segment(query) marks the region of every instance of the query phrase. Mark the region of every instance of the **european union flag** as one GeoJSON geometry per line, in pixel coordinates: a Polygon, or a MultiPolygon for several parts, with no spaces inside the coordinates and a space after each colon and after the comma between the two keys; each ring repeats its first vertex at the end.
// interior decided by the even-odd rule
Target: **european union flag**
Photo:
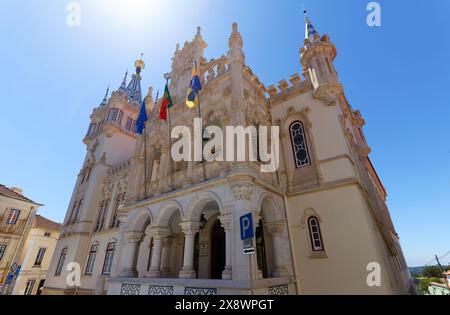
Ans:
{"type": "Polygon", "coordinates": [[[197,68],[195,64],[193,67],[192,73],[192,77],[190,85],[188,89],[186,101],[186,104],[188,108],[193,108],[199,105],[199,92],[202,88],[200,80],[197,72],[197,68]]]}
{"type": "Polygon", "coordinates": [[[142,135],[143,131],[145,128],[146,123],[148,120],[148,116],[146,110],[145,98],[144,100],[141,107],[139,115],[136,122],[136,134],[142,135]]]}

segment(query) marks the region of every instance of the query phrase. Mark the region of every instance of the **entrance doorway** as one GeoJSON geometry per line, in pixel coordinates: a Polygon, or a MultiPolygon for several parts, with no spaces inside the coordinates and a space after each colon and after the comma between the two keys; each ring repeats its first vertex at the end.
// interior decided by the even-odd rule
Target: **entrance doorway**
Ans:
{"type": "Polygon", "coordinates": [[[260,220],[257,228],[256,229],[256,243],[257,263],[258,269],[261,270],[262,274],[263,274],[263,278],[268,278],[269,276],[267,260],[266,245],[264,226],[263,222],[264,221],[260,220]]]}
{"type": "Polygon", "coordinates": [[[225,268],[225,231],[221,225],[220,221],[218,219],[211,228],[210,247],[211,245],[210,266],[210,279],[222,279],[222,273],[225,268]]]}

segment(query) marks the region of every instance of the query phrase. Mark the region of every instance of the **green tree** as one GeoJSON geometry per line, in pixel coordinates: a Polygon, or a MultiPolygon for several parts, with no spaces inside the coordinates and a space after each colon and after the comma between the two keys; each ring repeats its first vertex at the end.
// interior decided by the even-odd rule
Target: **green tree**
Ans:
{"type": "Polygon", "coordinates": [[[442,272],[438,266],[425,266],[422,272],[423,277],[430,278],[442,278],[442,272]]]}

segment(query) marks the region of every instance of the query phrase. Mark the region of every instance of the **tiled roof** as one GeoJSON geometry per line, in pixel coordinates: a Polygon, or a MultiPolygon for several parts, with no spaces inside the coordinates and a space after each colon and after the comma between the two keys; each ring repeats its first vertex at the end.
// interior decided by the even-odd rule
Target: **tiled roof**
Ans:
{"type": "Polygon", "coordinates": [[[41,216],[40,215],[36,215],[33,224],[32,228],[40,228],[54,231],[58,231],[60,230],[62,226],[59,224],[55,222],[41,216]]]}
{"type": "Polygon", "coordinates": [[[0,195],[3,196],[19,200],[35,204],[37,204],[37,203],[16,192],[5,186],[1,184],[0,185],[0,195]]]}

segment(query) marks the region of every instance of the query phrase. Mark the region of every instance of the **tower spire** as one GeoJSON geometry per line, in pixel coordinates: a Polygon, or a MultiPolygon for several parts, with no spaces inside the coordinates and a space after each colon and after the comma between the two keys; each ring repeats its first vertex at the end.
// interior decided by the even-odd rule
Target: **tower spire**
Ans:
{"type": "Polygon", "coordinates": [[[127,70],[124,77],[120,87],[119,90],[124,91],[125,93],[126,89],[127,83],[128,70],[127,70]]]}
{"type": "Polygon", "coordinates": [[[102,102],[100,105],[100,107],[102,107],[106,105],[108,100],[109,92],[110,87],[108,86],[106,93],[102,102]]]}
{"type": "Polygon", "coordinates": [[[133,74],[132,79],[126,89],[126,92],[132,102],[133,101],[140,103],[138,104],[142,103],[141,83],[141,79],[142,79],[140,74],[141,72],[145,67],[145,63],[142,59],[143,57],[143,53],[141,53],[140,59],[139,59],[135,61],[136,72],[137,73],[133,74]]]}

